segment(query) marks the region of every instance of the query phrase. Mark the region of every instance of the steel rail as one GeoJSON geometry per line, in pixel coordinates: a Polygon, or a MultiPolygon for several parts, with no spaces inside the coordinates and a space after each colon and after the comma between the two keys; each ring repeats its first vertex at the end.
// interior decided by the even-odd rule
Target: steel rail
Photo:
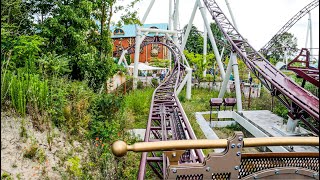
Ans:
{"type": "MultiPolygon", "coordinates": [[[[128,145],[122,141],[118,141],[114,143],[112,147],[112,151],[116,156],[121,157],[127,154],[128,151],[137,152],[167,151],[181,150],[194,149],[206,149],[223,148],[227,148],[228,144],[228,140],[226,139],[211,140],[205,139],[200,139],[198,140],[181,140],[165,141],[160,143],[156,142],[139,142],[132,145],[128,145]]],[[[251,147],[272,146],[295,146],[299,145],[304,146],[319,146],[319,137],[269,137],[265,138],[243,138],[243,147],[251,147]]]]}
{"type": "Polygon", "coordinates": [[[303,17],[309,12],[315,8],[315,7],[319,6],[319,0],[315,0],[313,1],[307,5],[292,17],[272,38],[267,44],[262,47],[259,51],[265,54],[275,43],[276,41],[280,36],[282,34],[285,32],[286,32],[294,25],[303,17]]]}
{"type": "MultiPolygon", "coordinates": [[[[180,49],[175,45],[173,41],[167,40],[166,43],[159,42],[159,38],[148,38],[142,42],[141,46],[142,48],[150,44],[160,44],[167,48],[172,53],[175,64],[173,69],[163,82],[157,87],[153,93],[144,140],[145,143],[151,143],[153,142],[159,144],[172,140],[195,140],[197,139],[186,115],[176,94],[177,89],[182,81],[185,73],[186,66],[180,63],[183,55],[180,49]]],[[[161,153],[160,157],[158,151],[149,151],[149,153],[146,151],[142,153],[139,168],[138,179],[144,179],[146,170],[146,164],[148,164],[158,177],[162,179],[164,174],[166,174],[168,161],[165,154],[161,153]],[[149,158],[150,153],[153,155],[149,158]]],[[[191,162],[196,163],[203,163],[204,159],[204,155],[201,149],[188,149],[183,155],[179,163],[187,163],[191,162]]],[[[127,49],[128,54],[136,52],[133,45],[127,49]]]]}
{"type": "MultiPolygon", "coordinates": [[[[305,112],[311,117],[319,121],[319,98],[315,96],[303,88],[293,81],[288,77],[278,70],[267,60],[258,52],[243,38],[232,24],[227,18],[220,8],[214,0],[202,0],[205,4],[219,28],[221,30],[228,41],[232,46],[234,51],[240,56],[246,65],[260,80],[268,90],[272,92],[272,95],[276,96],[289,110],[289,115],[294,119],[300,118],[303,114],[305,112]]],[[[320,132],[316,132],[317,134],[320,132]]]]}

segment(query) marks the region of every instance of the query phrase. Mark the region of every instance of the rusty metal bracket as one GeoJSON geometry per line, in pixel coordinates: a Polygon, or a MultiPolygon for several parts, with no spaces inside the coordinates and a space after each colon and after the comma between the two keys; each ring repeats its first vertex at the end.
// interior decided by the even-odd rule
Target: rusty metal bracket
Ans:
{"type": "MultiPolygon", "coordinates": [[[[168,167],[166,179],[184,179],[192,177],[198,179],[213,179],[217,178],[230,179],[238,179],[241,161],[241,153],[243,146],[243,132],[235,132],[234,136],[228,139],[228,145],[224,152],[218,153],[212,153],[207,156],[203,164],[197,163],[196,164],[192,163],[180,165],[172,164],[171,165],[171,161],[168,167]]],[[[169,157],[172,156],[172,151],[171,154],[165,154],[169,157]]]]}

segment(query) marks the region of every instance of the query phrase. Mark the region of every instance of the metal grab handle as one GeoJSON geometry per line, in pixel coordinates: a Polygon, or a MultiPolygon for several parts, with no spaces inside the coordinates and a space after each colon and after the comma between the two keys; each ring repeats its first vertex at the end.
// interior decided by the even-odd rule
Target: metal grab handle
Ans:
{"type": "MultiPolygon", "coordinates": [[[[128,145],[123,141],[117,141],[113,143],[112,147],[112,151],[115,156],[120,157],[125,156],[128,151],[139,152],[164,151],[182,150],[193,149],[203,149],[222,148],[226,148],[228,145],[228,139],[220,139],[218,140],[178,140],[170,141],[148,142],[142,142],[136,143],[132,145],[128,145]]],[[[309,146],[319,146],[319,137],[268,137],[266,138],[247,138],[243,139],[243,147],[249,147],[270,146],[292,146],[296,145],[309,146]]]]}

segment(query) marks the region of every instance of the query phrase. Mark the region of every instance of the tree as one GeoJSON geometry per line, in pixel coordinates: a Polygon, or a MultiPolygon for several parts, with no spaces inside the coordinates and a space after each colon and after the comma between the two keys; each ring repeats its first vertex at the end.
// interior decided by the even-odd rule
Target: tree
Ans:
{"type": "Polygon", "coordinates": [[[93,3],[88,0],[77,0],[73,1],[63,0],[56,0],[55,3],[56,9],[55,7],[51,13],[52,16],[44,20],[43,24],[39,24],[40,35],[48,39],[47,50],[50,51],[54,51],[58,54],[62,54],[66,53],[70,56],[74,56],[76,59],[81,54],[93,49],[86,43],[87,38],[87,34],[91,28],[95,29],[95,22],[91,18],[91,13],[93,9],[93,3]]]}
{"type": "MultiPolygon", "coordinates": [[[[228,43],[224,36],[224,35],[220,30],[216,23],[211,23],[210,26],[212,32],[216,42],[218,50],[222,50],[224,46],[226,46],[228,43]]],[[[228,56],[230,54],[230,50],[229,50],[225,48],[224,54],[226,54],[228,56]]],[[[208,52],[213,52],[213,50],[212,46],[209,46],[208,48],[208,52]]],[[[208,42],[210,42],[209,36],[208,38],[208,42]]]]}
{"type": "Polygon", "coordinates": [[[55,0],[28,0],[30,1],[26,1],[31,12],[36,19],[37,22],[39,23],[43,23],[46,18],[48,18],[51,13],[55,7],[55,0]]]}
{"type": "Polygon", "coordinates": [[[194,74],[199,83],[201,81],[199,80],[203,77],[203,73],[204,69],[206,69],[213,66],[213,60],[215,56],[211,53],[207,54],[206,58],[207,60],[205,64],[203,61],[203,54],[199,54],[192,52],[187,51],[189,50],[185,50],[184,53],[187,59],[194,71],[194,74]]]}
{"type": "Polygon", "coordinates": [[[32,22],[32,18],[30,15],[28,7],[24,0],[2,0],[1,3],[1,61],[10,57],[11,56],[11,52],[15,44],[14,42],[16,42],[20,36],[29,34],[31,32],[32,22]]]}
{"type": "Polygon", "coordinates": [[[269,50],[267,54],[266,53],[266,58],[268,59],[272,58],[278,61],[283,60],[285,57],[285,51],[287,51],[287,57],[293,56],[298,50],[297,47],[297,39],[293,34],[286,32],[284,32],[284,33],[280,35],[271,42],[272,43],[274,44],[269,50]]]}
{"type": "MultiPolygon", "coordinates": [[[[202,54],[203,52],[203,37],[200,31],[193,25],[192,24],[191,30],[189,34],[189,35],[185,48],[187,50],[190,52],[192,52],[198,54],[202,54]]],[[[186,33],[187,25],[184,28],[184,34],[186,33]]]]}
{"type": "Polygon", "coordinates": [[[121,5],[124,3],[122,3],[118,0],[97,0],[95,4],[95,9],[93,12],[93,16],[96,21],[97,19],[98,27],[98,32],[100,33],[91,34],[95,37],[96,43],[94,43],[99,50],[100,56],[102,58],[107,55],[111,56],[112,54],[113,45],[111,43],[111,36],[110,27],[112,22],[111,20],[114,14],[117,13],[121,13],[122,11],[122,16],[121,14],[120,19],[121,20],[116,23],[120,28],[123,24],[141,24],[138,18],[137,13],[133,8],[136,3],[140,1],[141,0],[132,0],[127,6],[121,5]],[[121,4],[119,5],[116,4],[121,4]]]}

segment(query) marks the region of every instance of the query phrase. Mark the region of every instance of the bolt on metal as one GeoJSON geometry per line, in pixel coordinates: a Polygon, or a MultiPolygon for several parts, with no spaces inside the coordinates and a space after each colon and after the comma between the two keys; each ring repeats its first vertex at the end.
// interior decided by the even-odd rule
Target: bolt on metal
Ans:
{"type": "Polygon", "coordinates": [[[237,145],[233,144],[232,143],[231,148],[235,148],[235,146],[237,145]]]}
{"type": "Polygon", "coordinates": [[[177,169],[172,169],[173,174],[174,173],[177,173],[177,169]]]}

